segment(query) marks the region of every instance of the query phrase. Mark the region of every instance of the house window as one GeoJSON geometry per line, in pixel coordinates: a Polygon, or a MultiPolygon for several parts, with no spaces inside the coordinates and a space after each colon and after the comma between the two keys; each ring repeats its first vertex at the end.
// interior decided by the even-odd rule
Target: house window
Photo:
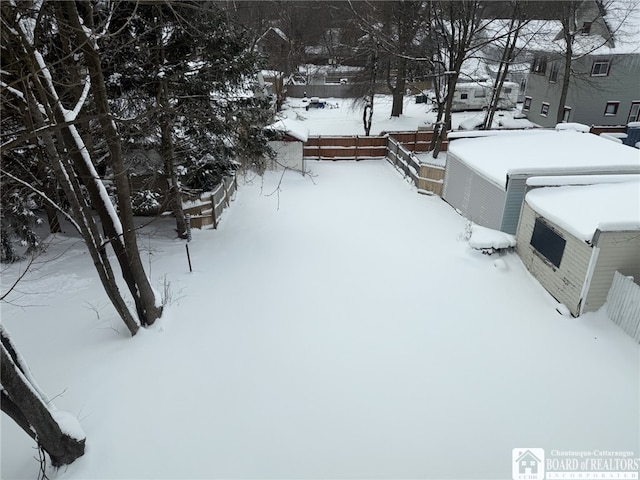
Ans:
{"type": "Polygon", "coordinates": [[[591,76],[606,76],[609,74],[610,66],[610,60],[594,60],[591,71],[591,76]]]}
{"type": "Polygon", "coordinates": [[[604,113],[605,116],[615,116],[617,113],[619,105],[619,102],[607,102],[604,113]]]}
{"type": "Polygon", "coordinates": [[[583,22],[583,25],[581,30],[581,34],[584,35],[589,35],[590,33],[592,22],[583,22]]]}
{"type": "Polygon", "coordinates": [[[553,265],[559,267],[562,259],[566,243],[566,240],[559,235],[556,231],[546,224],[540,218],[536,218],[533,233],[530,241],[530,245],[553,265]]]}
{"type": "Polygon", "coordinates": [[[529,96],[525,97],[522,109],[524,111],[529,111],[531,106],[532,101],[532,97],[527,97],[529,96]]]}
{"type": "Polygon", "coordinates": [[[565,106],[563,110],[563,115],[562,122],[569,122],[571,111],[571,107],[567,107],[565,106]]]}
{"type": "Polygon", "coordinates": [[[520,91],[524,93],[526,88],[526,78],[522,78],[521,82],[520,83],[520,91]]]}
{"type": "Polygon", "coordinates": [[[548,115],[549,109],[549,103],[543,102],[541,108],[540,115],[545,117],[548,115]]]}
{"type": "Polygon", "coordinates": [[[546,57],[535,57],[532,64],[531,68],[531,72],[534,73],[543,75],[546,74],[547,62],[547,61],[546,57]]]}
{"type": "Polygon", "coordinates": [[[557,82],[558,76],[559,67],[558,62],[552,62],[550,68],[549,82],[557,82]]]}
{"type": "Polygon", "coordinates": [[[513,89],[509,87],[505,87],[507,88],[504,88],[504,93],[507,95],[511,94],[512,90],[513,89]]]}
{"type": "Polygon", "coordinates": [[[636,122],[640,121],[640,102],[632,102],[632,103],[627,121],[627,123],[636,122]]]}

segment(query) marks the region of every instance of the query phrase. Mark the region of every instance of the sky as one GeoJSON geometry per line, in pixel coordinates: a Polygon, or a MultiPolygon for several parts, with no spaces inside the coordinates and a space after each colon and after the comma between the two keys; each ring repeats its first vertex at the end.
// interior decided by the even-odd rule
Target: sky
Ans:
{"type": "MultiPolygon", "coordinates": [[[[171,219],[158,219],[140,228],[141,252],[153,285],[168,302],[161,320],[131,338],[104,295],[84,246],[66,224],[65,233],[49,239],[50,246],[1,309],[2,319],[39,383],[58,409],[75,415],[87,437],[87,454],[65,469],[46,471],[50,479],[348,478],[511,479],[513,449],[541,447],[546,451],[640,451],[640,347],[600,311],[573,318],[557,313],[558,303],[538,284],[512,250],[486,256],[472,247],[474,227],[440,198],[418,194],[415,187],[383,159],[357,162],[308,162],[309,174],[278,170],[239,179],[239,189],[216,229],[194,230],[189,247],[194,272],[189,272],[184,241],[176,239],[171,219]]],[[[1,416],[1,478],[35,478],[38,471],[33,442],[5,416],[1,416]]],[[[312,135],[330,128],[310,110],[306,122],[312,135]]],[[[0,284],[4,292],[23,265],[17,264],[3,271],[0,284]]],[[[376,121],[381,127],[405,121],[386,120],[382,111],[376,121]]],[[[409,113],[413,121],[423,121],[419,113],[409,113]]]]}

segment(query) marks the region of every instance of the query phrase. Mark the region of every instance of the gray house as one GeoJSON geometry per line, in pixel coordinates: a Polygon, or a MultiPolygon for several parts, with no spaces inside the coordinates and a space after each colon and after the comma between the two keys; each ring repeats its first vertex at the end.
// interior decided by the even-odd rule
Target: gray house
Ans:
{"type": "MultiPolygon", "coordinates": [[[[619,0],[600,2],[589,0],[583,2],[577,12],[577,28],[580,33],[576,36],[572,47],[574,52],[571,68],[571,76],[563,113],[563,121],[583,123],[589,125],[623,125],[640,120],[640,43],[640,16],[638,3],[619,0]]],[[[558,35],[546,41],[538,41],[530,53],[531,66],[522,108],[531,122],[544,127],[552,127],[556,124],[563,80],[565,43],[562,37],[562,24],[557,21],[551,21],[557,28],[558,35]]]]}
{"type": "Polygon", "coordinates": [[[640,173],[640,152],[636,149],[613,142],[592,134],[573,131],[530,130],[526,131],[490,131],[473,133],[477,135],[490,135],[476,138],[457,138],[455,132],[450,134],[442,198],[467,218],[480,225],[512,234],[516,232],[526,188],[526,181],[529,177],[547,175],[551,176],[640,173]]]}
{"type": "Polygon", "coordinates": [[[536,188],[527,193],[516,237],[516,250],[528,270],[554,298],[567,307],[573,316],[599,309],[605,302],[616,271],[626,276],[632,276],[636,283],[640,283],[640,181],[579,186],[563,186],[536,188]]]}

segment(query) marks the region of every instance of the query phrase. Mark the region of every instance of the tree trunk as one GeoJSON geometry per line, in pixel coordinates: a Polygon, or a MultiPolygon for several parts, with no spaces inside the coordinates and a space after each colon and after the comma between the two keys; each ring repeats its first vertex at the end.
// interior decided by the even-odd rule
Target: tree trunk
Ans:
{"type": "Polygon", "coordinates": [[[78,14],[75,2],[71,1],[64,2],[72,26],[80,39],[80,47],[85,57],[91,77],[93,96],[96,108],[109,150],[109,160],[114,173],[120,221],[122,222],[122,234],[128,262],[125,266],[122,262],[123,273],[126,269],[136,282],[137,294],[133,296],[139,298],[138,311],[142,325],[152,325],[162,313],[162,307],[150,283],[143,266],[138,247],[133,214],[129,179],[122,155],[120,137],[110,113],[107,94],[102,70],[100,56],[94,44],[95,40],[88,37],[78,14]]]}
{"type": "MultiPolygon", "coordinates": [[[[107,254],[96,224],[72,167],[66,156],[66,152],[59,153],[56,146],[65,146],[64,131],[57,130],[58,143],[54,142],[51,132],[45,129],[46,122],[33,95],[25,87],[25,99],[30,113],[29,124],[42,130],[41,139],[55,175],[69,203],[93,261],[102,284],[114,307],[132,335],[136,333],[139,327],[121,295],[107,254]]],[[[33,86],[43,100],[48,98],[46,90],[40,82],[37,73],[39,69],[33,63],[33,59],[29,59],[29,66],[32,70],[33,86]]],[[[55,117],[49,106],[49,116],[55,117]]],[[[75,148],[70,152],[78,153],[75,148]]]]}
{"type": "Polygon", "coordinates": [[[74,438],[71,433],[63,430],[54,417],[51,410],[39,393],[39,389],[31,383],[30,377],[7,333],[4,328],[0,328],[1,340],[0,377],[2,388],[1,409],[6,413],[43,449],[48,453],[53,466],[58,467],[70,464],[84,454],[86,438],[74,438]]]}

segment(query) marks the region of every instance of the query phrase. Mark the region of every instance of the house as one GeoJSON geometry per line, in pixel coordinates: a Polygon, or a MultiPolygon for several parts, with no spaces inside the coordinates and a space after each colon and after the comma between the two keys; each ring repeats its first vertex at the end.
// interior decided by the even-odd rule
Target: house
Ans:
{"type": "Polygon", "coordinates": [[[538,466],[540,463],[542,461],[529,450],[525,450],[516,460],[518,466],[518,470],[519,474],[523,475],[527,474],[532,475],[537,475],[538,471],[538,466]]]}
{"type": "Polygon", "coordinates": [[[526,179],[532,176],[549,175],[557,176],[581,174],[611,174],[640,173],[640,153],[635,149],[589,133],[583,133],[571,130],[550,130],[534,129],[522,131],[451,132],[448,137],[449,143],[442,198],[467,218],[480,225],[512,234],[516,232],[526,188],[526,179]]]}
{"type": "MultiPolygon", "coordinates": [[[[640,8],[637,2],[618,0],[604,3],[590,0],[581,3],[576,13],[578,33],[574,38],[570,80],[562,120],[590,125],[623,125],[640,120],[640,47],[638,41],[640,37],[640,8]]],[[[558,21],[550,21],[550,25],[555,25],[558,34],[547,41],[538,41],[531,53],[531,63],[522,110],[526,113],[529,120],[543,127],[552,127],[556,124],[563,82],[565,42],[562,35],[562,24],[558,21]]]]}
{"type": "Polygon", "coordinates": [[[276,27],[271,27],[266,30],[264,34],[256,40],[255,50],[266,57],[268,61],[269,68],[281,72],[285,75],[289,75],[292,73],[294,64],[293,59],[293,51],[291,42],[287,35],[280,29],[276,27]]]}
{"type": "Polygon", "coordinates": [[[600,183],[589,185],[568,185],[561,181],[557,185],[535,188],[526,194],[516,238],[516,251],[529,271],[556,300],[567,307],[573,316],[599,309],[605,303],[616,271],[626,276],[632,276],[636,283],[640,282],[640,178],[636,174],[629,182],[617,179],[611,183],[600,183]]]}
{"type": "Polygon", "coordinates": [[[271,140],[269,142],[270,147],[275,151],[276,155],[275,161],[277,166],[298,171],[305,174],[305,165],[303,153],[304,143],[308,141],[309,129],[300,122],[289,119],[281,119],[265,128],[277,134],[277,139],[271,140]]]}

